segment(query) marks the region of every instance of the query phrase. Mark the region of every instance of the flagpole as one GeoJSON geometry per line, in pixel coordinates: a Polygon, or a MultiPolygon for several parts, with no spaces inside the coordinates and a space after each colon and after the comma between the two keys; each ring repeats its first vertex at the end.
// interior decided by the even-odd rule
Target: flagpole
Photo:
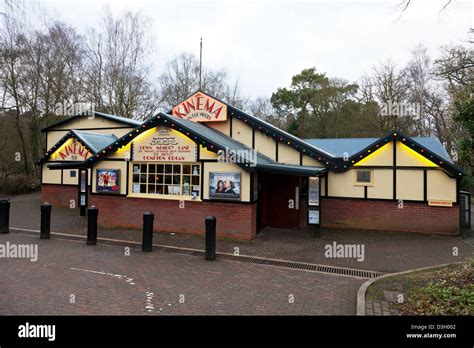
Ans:
{"type": "Polygon", "coordinates": [[[199,70],[199,88],[201,91],[202,87],[202,38],[201,36],[200,43],[200,53],[199,70]]]}

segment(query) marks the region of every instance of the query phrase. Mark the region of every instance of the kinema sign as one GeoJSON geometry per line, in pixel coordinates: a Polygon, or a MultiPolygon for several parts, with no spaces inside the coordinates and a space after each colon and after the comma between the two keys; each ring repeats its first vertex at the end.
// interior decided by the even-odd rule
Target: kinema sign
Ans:
{"type": "Polygon", "coordinates": [[[197,122],[226,121],[227,119],[227,106],[224,104],[200,92],[193,95],[178,105],[173,108],[172,113],[175,116],[197,122]]]}

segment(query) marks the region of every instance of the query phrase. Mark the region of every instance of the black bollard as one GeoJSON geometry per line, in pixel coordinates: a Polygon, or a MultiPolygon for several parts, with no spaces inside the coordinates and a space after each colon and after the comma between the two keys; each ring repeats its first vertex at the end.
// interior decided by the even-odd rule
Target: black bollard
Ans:
{"type": "Polygon", "coordinates": [[[215,260],[216,254],[216,218],[213,216],[208,216],[205,220],[206,232],[205,241],[206,245],[205,258],[207,260],[215,260]]]}
{"type": "Polygon", "coordinates": [[[91,207],[87,209],[88,218],[87,239],[87,244],[90,245],[95,245],[97,242],[97,230],[98,212],[98,208],[94,206],[91,207]]]}
{"type": "Polygon", "coordinates": [[[10,201],[7,199],[0,199],[0,233],[5,234],[9,233],[9,219],[10,205],[10,201]]]}
{"type": "Polygon", "coordinates": [[[151,252],[152,250],[153,236],[153,230],[154,214],[151,212],[145,212],[143,215],[143,229],[142,248],[142,252],[151,252]]]}
{"type": "Polygon", "coordinates": [[[40,235],[40,239],[50,239],[51,214],[52,206],[47,202],[46,202],[41,205],[41,220],[40,235]]]}

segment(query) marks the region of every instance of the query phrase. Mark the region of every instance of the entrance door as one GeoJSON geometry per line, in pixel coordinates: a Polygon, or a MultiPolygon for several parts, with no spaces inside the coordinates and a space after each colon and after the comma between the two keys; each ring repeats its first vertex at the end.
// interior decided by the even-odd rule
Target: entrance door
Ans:
{"type": "Polygon", "coordinates": [[[277,228],[298,229],[299,205],[299,192],[297,191],[299,188],[299,177],[288,175],[267,175],[267,185],[265,185],[267,200],[266,209],[267,221],[267,226],[277,228]]]}

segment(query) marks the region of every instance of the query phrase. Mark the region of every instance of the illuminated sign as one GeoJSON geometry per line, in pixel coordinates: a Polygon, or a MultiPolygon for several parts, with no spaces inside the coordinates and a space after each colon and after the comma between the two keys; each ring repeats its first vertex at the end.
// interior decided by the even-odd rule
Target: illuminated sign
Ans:
{"type": "Polygon", "coordinates": [[[166,127],[157,127],[150,130],[134,141],[133,152],[133,161],[151,161],[174,162],[195,162],[197,157],[197,149],[196,144],[186,137],[178,132],[166,127]]]}
{"type": "Polygon", "coordinates": [[[72,138],[64,144],[56,153],[53,157],[58,161],[83,161],[93,155],[75,139],[72,138]]]}
{"type": "Polygon", "coordinates": [[[196,122],[202,122],[225,121],[227,120],[227,106],[224,104],[200,92],[198,92],[173,108],[172,113],[175,116],[196,122]]]}

